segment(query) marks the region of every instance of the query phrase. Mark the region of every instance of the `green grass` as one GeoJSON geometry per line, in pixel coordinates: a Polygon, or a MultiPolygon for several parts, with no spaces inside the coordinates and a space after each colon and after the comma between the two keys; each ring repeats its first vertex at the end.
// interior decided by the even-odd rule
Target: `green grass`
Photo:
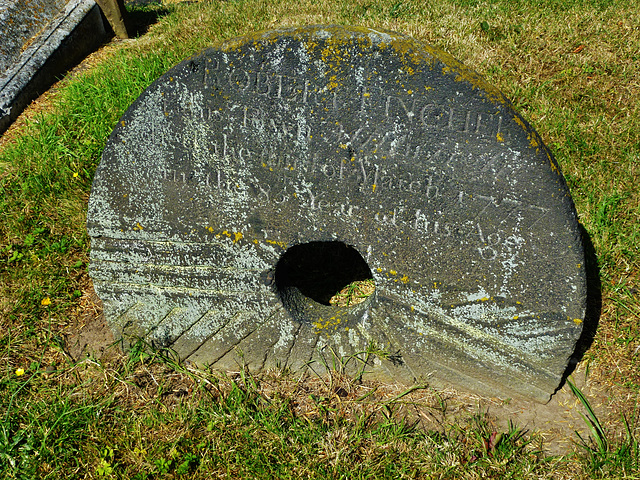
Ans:
{"type": "Polygon", "coordinates": [[[181,478],[401,478],[440,476],[451,478],[474,477],[484,472],[521,478],[550,472],[551,464],[542,461],[527,434],[515,427],[499,432],[482,412],[438,430],[425,430],[401,408],[400,402],[381,402],[367,392],[367,401],[358,399],[366,389],[336,375],[331,387],[321,382],[315,385],[275,376],[260,381],[243,372],[232,378],[204,372],[191,372],[160,355],[134,354],[108,367],[90,361],[51,372],[49,379],[36,374],[11,382],[9,396],[13,400],[0,427],[0,458],[6,461],[2,471],[7,478],[90,478],[164,478],[165,474],[181,478]]]}
{"type": "Polygon", "coordinates": [[[151,11],[161,15],[148,33],[134,41],[110,44],[90,68],[63,83],[39,115],[29,115],[25,125],[8,133],[0,150],[0,478],[275,478],[637,478],[640,467],[638,405],[640,398],[640,247],[640,203],[636,184],[640,176],[640,13],[634,0],[445,1],[347,0],[284,2],[233,0],[137,7],[138,20],[151,11]],[[443,396],[431,390],[426,398],[415,392],[400,398],[344,378],[298,380],[287,373],[256,379],[247,374],[228,379],[212,373],[192,371],[160,355],[135,351],[128,357],[80,361],[70,358],[66,342],[88,307],[91,286],[86,273],[89,243],[85,228],[85,211],[93,174],[110,131],[132,101],[158,76],[186,57],[215,42],[255,30],[305,23],[343,23],[400,31],[444,49],[485,76],[508,96],[539,132],[560,163],[596,255],[602,292],[602,314],[594,343],[584,358],[592,381],[607,389],[611,414],[600,420],[585,405],[587,425],[600,425],[603,435],[577,442],[576,454],[552,458],[540,453],[542,436],[516,428],[499,429],[485,412],[449,414],[443,396]]]}

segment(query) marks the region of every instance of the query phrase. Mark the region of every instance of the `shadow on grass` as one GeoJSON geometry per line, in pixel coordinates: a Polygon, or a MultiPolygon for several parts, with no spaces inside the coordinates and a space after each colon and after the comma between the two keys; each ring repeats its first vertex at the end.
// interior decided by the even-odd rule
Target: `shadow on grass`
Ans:
{"type": "Polygon", "coordinates": [[[584,227],[580,225],[582,240],[584,246],[587,290],[586,309],[582,332],[577,342],[574,352],[569,359],[568,365],[564,373],[559,386],[556,391],[560,390],[590,347],[594,340],[599,322],[602,306],[602,294],[600,276],[600,271],[594,247],[589,234],[584,227]]]}
{"type": "Polygon", "coordinates": [[[159,21],[158,19],[170,13],[170,9],[165,7],[160,0],[126,0],[125,3],[128,15],[128,19],[133,29],[132,37],[135,38],[146,34],[151,26],[159,21]]]}

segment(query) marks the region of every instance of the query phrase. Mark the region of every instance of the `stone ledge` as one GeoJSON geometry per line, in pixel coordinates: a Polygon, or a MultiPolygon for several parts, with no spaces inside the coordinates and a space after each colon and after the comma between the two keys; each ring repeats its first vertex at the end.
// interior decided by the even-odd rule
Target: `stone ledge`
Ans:
{"type": "Polygon", "coordinates": [[[10,27],[17,22],[26,27],[20,30],[14,29],[9,32],[2,32],[3,37],[14,39],[1,53],[3,69],[0,73],[0,133],[4,132],[21,113],[28,104],[54,83],[57,77],[72,67],[97,48],[108,36],[99,7],[94,0],[72,0],[66,3],[60,1],[57,10],[43,2],[43,9],[34,9],[27,0],[20,0],[11,3],[7,2],[0,5],[0,18],[8,18],[12,21],[2,22],[10,27]],[[17,13],[28,8],[32,15],[28,16],[32,23],[27,22],[24,14],[17,13]],[[25,8],[19,9],[21,3],[25,8]]]}

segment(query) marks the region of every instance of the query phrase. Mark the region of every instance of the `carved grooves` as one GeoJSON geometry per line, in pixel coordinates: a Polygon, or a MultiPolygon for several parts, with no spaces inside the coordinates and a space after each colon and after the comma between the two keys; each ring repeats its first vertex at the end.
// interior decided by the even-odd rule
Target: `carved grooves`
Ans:
{"type": "MultiPolygon", "coordinates": [[[[284,366],[288,366],[289,364],[289,360],[293,349],[295,345],[302,327],[302,323],[299,323],[296,328],[296,331],[295,331],[293,340],[287,351],[283,365],[284,366]]],[[[266,355],[265,353],[265,360],[266,360],[268,353],[268,351],[266,355]]]]}

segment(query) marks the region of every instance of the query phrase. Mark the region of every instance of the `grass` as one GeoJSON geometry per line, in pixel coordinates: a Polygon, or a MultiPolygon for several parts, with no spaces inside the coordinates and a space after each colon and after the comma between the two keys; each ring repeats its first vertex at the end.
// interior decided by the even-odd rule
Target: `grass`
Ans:
{"type": "Polygon", "coordinates": [[[299,478],[637,478],[640,467],[638,405],[640,398],[640,258],[640,202],[636,186],[640,171],[640,13],[634,0],[558,0],[516,1],[437,0],[432,2],[385,0],[270,2],[259,0],[168,3],[135,8],[134,19],[159,18],[147,33],[134,41],[112,43],[90,61],[91,67],[62,82],[36,114],[27,112],[21,124],[3,136],[0,147],[0,475],[4,478],[299,478]],[[92,176],[109,133],[126,108],[158,76],[184,58],[217,41],[255,30],[308,23],[354,24],[403,32],[447,51],[497,85],[536,128],[561,165],[597,261],[591,274],[601,286],[602,306],[597,334],[579,369],[589,371],[589,381],[607,390],[607,410],[593,409],[586,396],[578,396],[594,441],[576,436],[576,450],[556,458],[543,453],[544,437],[515,427],[501,428],[487,412],[458,409],[455,396],[426,389],[400,396],[388,386],[354,382],[334,371],[330,381],[311,375],[303,380],[281,371],[256,379],[246,371],[228,376],[192,370],[159,353],[135,350],[128,356],[79,359],[69,353],[68,338],[79,329],[90,302],[91,286],[86,273],[89,246],[84,223],[92,176]]]}
{"type": "Polygon", "coordinates": [[[543,472],[550,466],[538,461],[539,455],[524,432],[514,427],[498,433],[488,417],[481,413],[437,431],[422,429],[418,420],[411,419],[400,400],[384,403],[368,388],[335,373],[331,383],[301,381],[285,375],[257,379],[245,372],[226,377],[207,372],[189,370],[160,354],[136,352],[107,366],[89,360],[51,373],[48,379],[34,375],[22,381],[13,381],[14,393],[21,388],[30,400],[46,389],[51,406],[40,403],[9,407],[7,417],[19,417],[15,422],[5,420],[0,441],[0,455],[7,459],[4,478],[39,478],[43,477],[88,478],[162,478],[167,475],[183,478],[409,478],[429,475],[476,476],[476,472],[509,472],[514,464],[524,465],[523,473],[543,472]]]}
{"type": "Polygon", "coordinates": [[[372,278],[367,280],[357,281],[351,283],[338,292],[330,299],[329,304],[337,306],[353,306],[363,302],[375,292],[375,284],[372,278]]]}
{"type": "Polygon", "coordinates": [[[639,472],[640,442],[636,436],[635,429],[629,422],[625,414],[623,412],[623,422],[625,429],[625,439],[614,446],[610,444],[607,434],[585,395],[569,380],[568,385],[587,413],[586,415],[581,414],[592,435],[588,440],[576,432],[579,439],[579,444],[586,454],[592,475],[597,476],[612,473],[632,477],[639,472]]]}

